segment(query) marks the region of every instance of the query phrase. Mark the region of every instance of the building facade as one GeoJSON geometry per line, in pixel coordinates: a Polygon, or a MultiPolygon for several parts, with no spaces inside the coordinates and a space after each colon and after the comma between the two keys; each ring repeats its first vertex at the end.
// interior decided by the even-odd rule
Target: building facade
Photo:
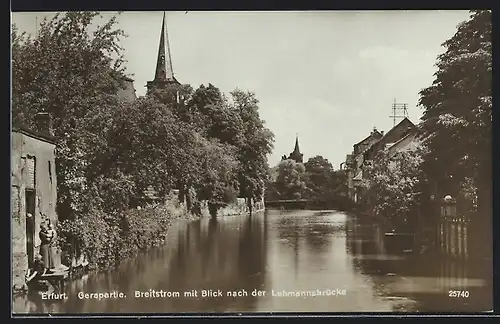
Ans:
{"type": "Polygon", "coordinates": [[[417,127],[407,118],[405,118],[386,133],[377,131],[375,127],[369,136],[354,145],[352,154],[347,155],[344,169],[347,175],[347,185],[349,198],[356,202],[362,191],[362,185],[364,177],[363,169],[368,163],[372,163],[378,153],[382,150],[389,150],[390,155],[399,150],[403,150],[416,143],[417,131],[417,127]]]}
{"type": "Polygon", "coordinates": [[[346,156],[345,168],[347,179],[347,183],[348,197],[352,200],[356,202],[359,192],[359,188],[361,183],[362,177],[362,168],[364,161],[365,153],[371,146],[377,142],[384,136],[384,132],[379,132],[375,127],[370,134],[365,138],[359,142],[353,145],[353,149],[352,153],[346,156]]]}
{"type": "Polygon", "coordinates": [[[134,86],[134,82],[131,78],[125,77],[123,79],[123,86],[120,90],[119,88],[117,95],[119,99],[124,101],[127,102],[132,102],[136,100],[137,98],[136,91],[134,86]]]}
{"type": "MultiPolygon", "coordinates": [[[[47,216],[56,227],[58,220],[56,211],[57,195],[57,184],[55,154],[56,142],[52,135],[50,115],[46,113],[39,113],[36,117],[36,122],[39,130],[35,131],[20,127],[12,129],[11,173],[12,215],[11,226],[13,267],[12,279],[13,289],[21,289],[25,284],[25,273],[33,263],[35,257],[38,253],[41,241],[39,237],[40,227],[43,218],[47,216]]],[[[55,267],[60,264],[60,257],[57,251],[53,251],[55,267]]]]}

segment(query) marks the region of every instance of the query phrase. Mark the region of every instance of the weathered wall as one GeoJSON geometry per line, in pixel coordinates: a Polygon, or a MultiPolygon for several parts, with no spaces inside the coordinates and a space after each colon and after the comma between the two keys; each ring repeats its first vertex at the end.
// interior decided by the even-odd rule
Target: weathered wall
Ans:
{"type": "MultiPolygon", "coordinates": [[[[28,173],[27,160],[34,158],[35,166],[35,192],[36,196],[35,201],[35,226],[34,255],[38,254],[40,244],[40,240],[38,234],[40,230],[41,218],[40,212],[44,214],[51,219],[55,227],[57,224],[56,203],[57,199],[57,188],[55,164],[55,145],[53,144],[20,132],[12,132],[11,174],[12,178],[11,182],[12,186],[12,221],[11,226],[13,273],[13,288],[21,288],[24,284],[25,273],[28,268],[27,246],[26,231],[26,192],[29,174],[28,173]]],[[[57,254],[54,261],[57,266],[61,262],[57,254]]]]}
{"type": "Polygon", "coordinates": [[[124,80],[124,87],[123,89],[119,89],[117,94],[118,98],[127,102],[132,102],[137,99],[136,92],[134,85],[133,80],[127,78],[125,79],[124,80]]]}
{"type": "Polygon", "coordinates": [[[409,134],[389,148],[389,153],[391,156],[398,152],[415,149],[419,144],[420,143],[416,136],[417,136],[416,132],[409,134]]]}

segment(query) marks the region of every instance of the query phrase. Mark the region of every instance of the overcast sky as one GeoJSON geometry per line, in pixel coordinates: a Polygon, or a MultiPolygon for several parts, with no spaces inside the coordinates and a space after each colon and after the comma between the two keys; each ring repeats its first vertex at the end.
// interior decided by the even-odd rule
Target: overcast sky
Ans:
{"type": "MultiPolygon", "coordinates": [[[[421,115],[421,108],[417,107],[418,91],[432,84],[436,58],[445,49],[440,45],[455,34],[457,24],[469,17],[468,11],[392,11],[336,12],[332,11],[312,12],[187,12],[166,12],[174,72],[178,81],[196,86],[212,83],[226,93],[237,87],[255,92],[260,102],[260,115],[275,135],[275,149],[269,160],[271,166],[277,164],[283,154],[289,154],[293,149],[296,133],[305,160],[316,155],[322,155],[331,161],[336,169],[352,150],[352,145],[366,137],[374,127],[387,132],[392,126],[391,107],[394,100],[408,104],[410,119],[417,124],[421,115]]],[[[153,79],[163,12],[124,12],[119,17],[119,25],[129,36],[122,41],[128,70],[133,76],[138,95],[144,95],[146,82],[153,79]]],[[[37,22],[49,13],[13,13],[13,21],[21,30],[34,34],[37,22]]]]}

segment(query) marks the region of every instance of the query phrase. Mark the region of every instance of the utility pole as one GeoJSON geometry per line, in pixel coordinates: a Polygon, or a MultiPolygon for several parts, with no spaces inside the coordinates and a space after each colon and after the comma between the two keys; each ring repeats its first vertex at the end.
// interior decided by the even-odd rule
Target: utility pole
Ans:
{"type": "Polygon", "coordinates": [[[407,111],[408,105],[405,103],[397,103],[396,100],[395,98],[394,101],[392,105],[392,115],[389,117],[393,119],[393,126],[397,125],[396,124],[396,120],[399,118],[404,118],[408,117],[408,109],[407,111]]]}
{"type": "Polygon", "coordinates": [[[37,39],[38,35],[38,31],[39,27],[38,20],[38,15],[36,15],[35,18],[35,36],[37,39]]]}

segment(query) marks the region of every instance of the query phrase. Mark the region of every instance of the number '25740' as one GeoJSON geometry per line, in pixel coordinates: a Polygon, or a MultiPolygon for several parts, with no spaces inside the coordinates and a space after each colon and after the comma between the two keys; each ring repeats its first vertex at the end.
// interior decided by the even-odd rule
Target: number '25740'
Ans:
{"type": "Polygon", "coordinates": [[[458,298],[468,298],[469,296],[469,291],[454,290],[450,290],[448,294],[449,294],[449,297],[458,298]]]}

